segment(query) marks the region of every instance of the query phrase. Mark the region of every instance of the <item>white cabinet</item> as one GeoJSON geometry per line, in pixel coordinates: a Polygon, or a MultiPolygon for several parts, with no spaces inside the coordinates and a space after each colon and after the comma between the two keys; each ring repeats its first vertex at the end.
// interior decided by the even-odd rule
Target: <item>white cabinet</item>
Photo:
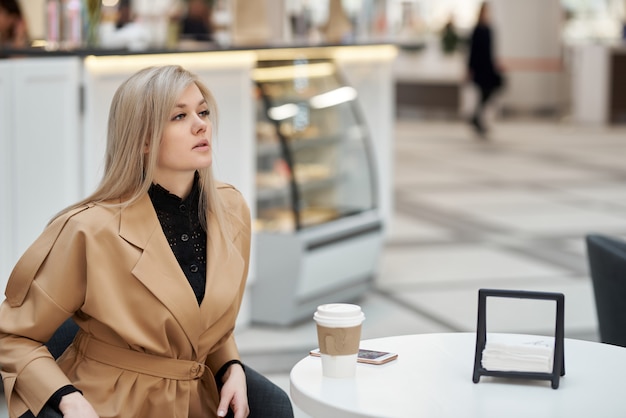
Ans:
{"type": "Polygon", "coordinates": [[[1,62],[1,88],[2,92],[1,111],[3,120],[0,125],[2,158],[2,208],[1,223],[3,227],[1,269],[2,281],[0,285],[4,288],[9,273],[18,258],[41,232],[51,217],[57,212],[80,198],[81,181],[80,136],[80,75],[81,59],[74,57],[10,59],[1,62]]]}

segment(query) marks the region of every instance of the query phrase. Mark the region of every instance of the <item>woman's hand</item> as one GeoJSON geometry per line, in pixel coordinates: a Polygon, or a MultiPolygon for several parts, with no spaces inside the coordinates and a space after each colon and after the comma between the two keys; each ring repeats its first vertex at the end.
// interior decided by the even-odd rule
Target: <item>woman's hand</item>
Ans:
{"type": "Polygon", "coordinates": [[[221,390],[220,397],[220,402],[217,413],[218,417],[225,417],[230,405],[234,413],[234,418],[246,418],[249,413],[249,409],[247,395],[246,377],[242,366],[238,364],[232,364],[227,370],[223,378],[224,384],[221,390]]]}
{"type": "Polygon", "coordinates": [[[73,392],[63,396],[59,404],[59,408],[62,413],[64,418],[99,418],[98,415],[91,405],[80,392],[73,392]]]}

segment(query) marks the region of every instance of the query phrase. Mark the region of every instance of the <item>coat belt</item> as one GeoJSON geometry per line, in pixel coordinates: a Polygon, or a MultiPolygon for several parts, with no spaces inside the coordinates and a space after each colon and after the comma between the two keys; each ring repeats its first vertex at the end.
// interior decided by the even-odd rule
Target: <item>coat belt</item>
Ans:
{"type": "Polygon", "coordinates": [[[167,379],[180,380],[193,380],[201,378],[207,368],[205,364],[199,362],[187,360],[169,358],[120,347],[116,346],[94,339],[89,335],[81,332],[74,343],[78,352],[87,358],[113,367],[138,373],[167,379]]]}

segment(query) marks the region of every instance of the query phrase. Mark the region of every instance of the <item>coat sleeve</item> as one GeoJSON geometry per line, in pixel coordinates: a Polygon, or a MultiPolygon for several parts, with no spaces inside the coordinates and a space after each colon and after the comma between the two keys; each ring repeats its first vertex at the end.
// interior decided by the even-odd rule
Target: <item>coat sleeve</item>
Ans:
{"type": "Polygon", "coordinates": [[[24,254],[14,269],[7,284],[6,299],[0,306],[0,361],[5,389],[5,395],[10,409],[13,402],[25,404],[36,415],[53,393],[61,387],[71,383],[60,369],[44,344],[65,319],[71,316],[83,303],[85,291],[86,250],[85,234],[76,223],[66,218],[50,225],[24,254]]]}
{"type": "MultiPolygon", "coordinates": [[[[237,299],[233,303],[231,309],[235,310],[235,316],[239,312],[246,286],[249,268],[251,240],[251,221],[249,208],[239,191],[233,188],[228,193],[235,196],[234,203],[230,215],[236,214],[232,224],[236,226],[234,233],[234,249],[239,252],[245,261],[245,266],[241,278],[237,278],[240,285],[237,295],[237,299]]],[[[217,344],[219,348],[208,356],[206,362],[210,369],[216,374],[227,361],[235,359],[239,360],[240,357],[233,334],[234,324],[233,326],[217,344]]]]}

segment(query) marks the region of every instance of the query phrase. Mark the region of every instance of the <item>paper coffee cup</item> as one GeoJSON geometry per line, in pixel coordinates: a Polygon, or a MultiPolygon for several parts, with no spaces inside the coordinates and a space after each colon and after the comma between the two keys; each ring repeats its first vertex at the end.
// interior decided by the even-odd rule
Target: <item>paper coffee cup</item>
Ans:
{"type": "Polygon", "coordinates": [[[317,327],[317,332],[322,362],[322,371],[324,376],[338,378],[353,377],[356,372],[357,356],[360,342],[362,323],[365,318],[360,306],[352,304],[335,303],[318,306],[314,316],[317,327]]]}

